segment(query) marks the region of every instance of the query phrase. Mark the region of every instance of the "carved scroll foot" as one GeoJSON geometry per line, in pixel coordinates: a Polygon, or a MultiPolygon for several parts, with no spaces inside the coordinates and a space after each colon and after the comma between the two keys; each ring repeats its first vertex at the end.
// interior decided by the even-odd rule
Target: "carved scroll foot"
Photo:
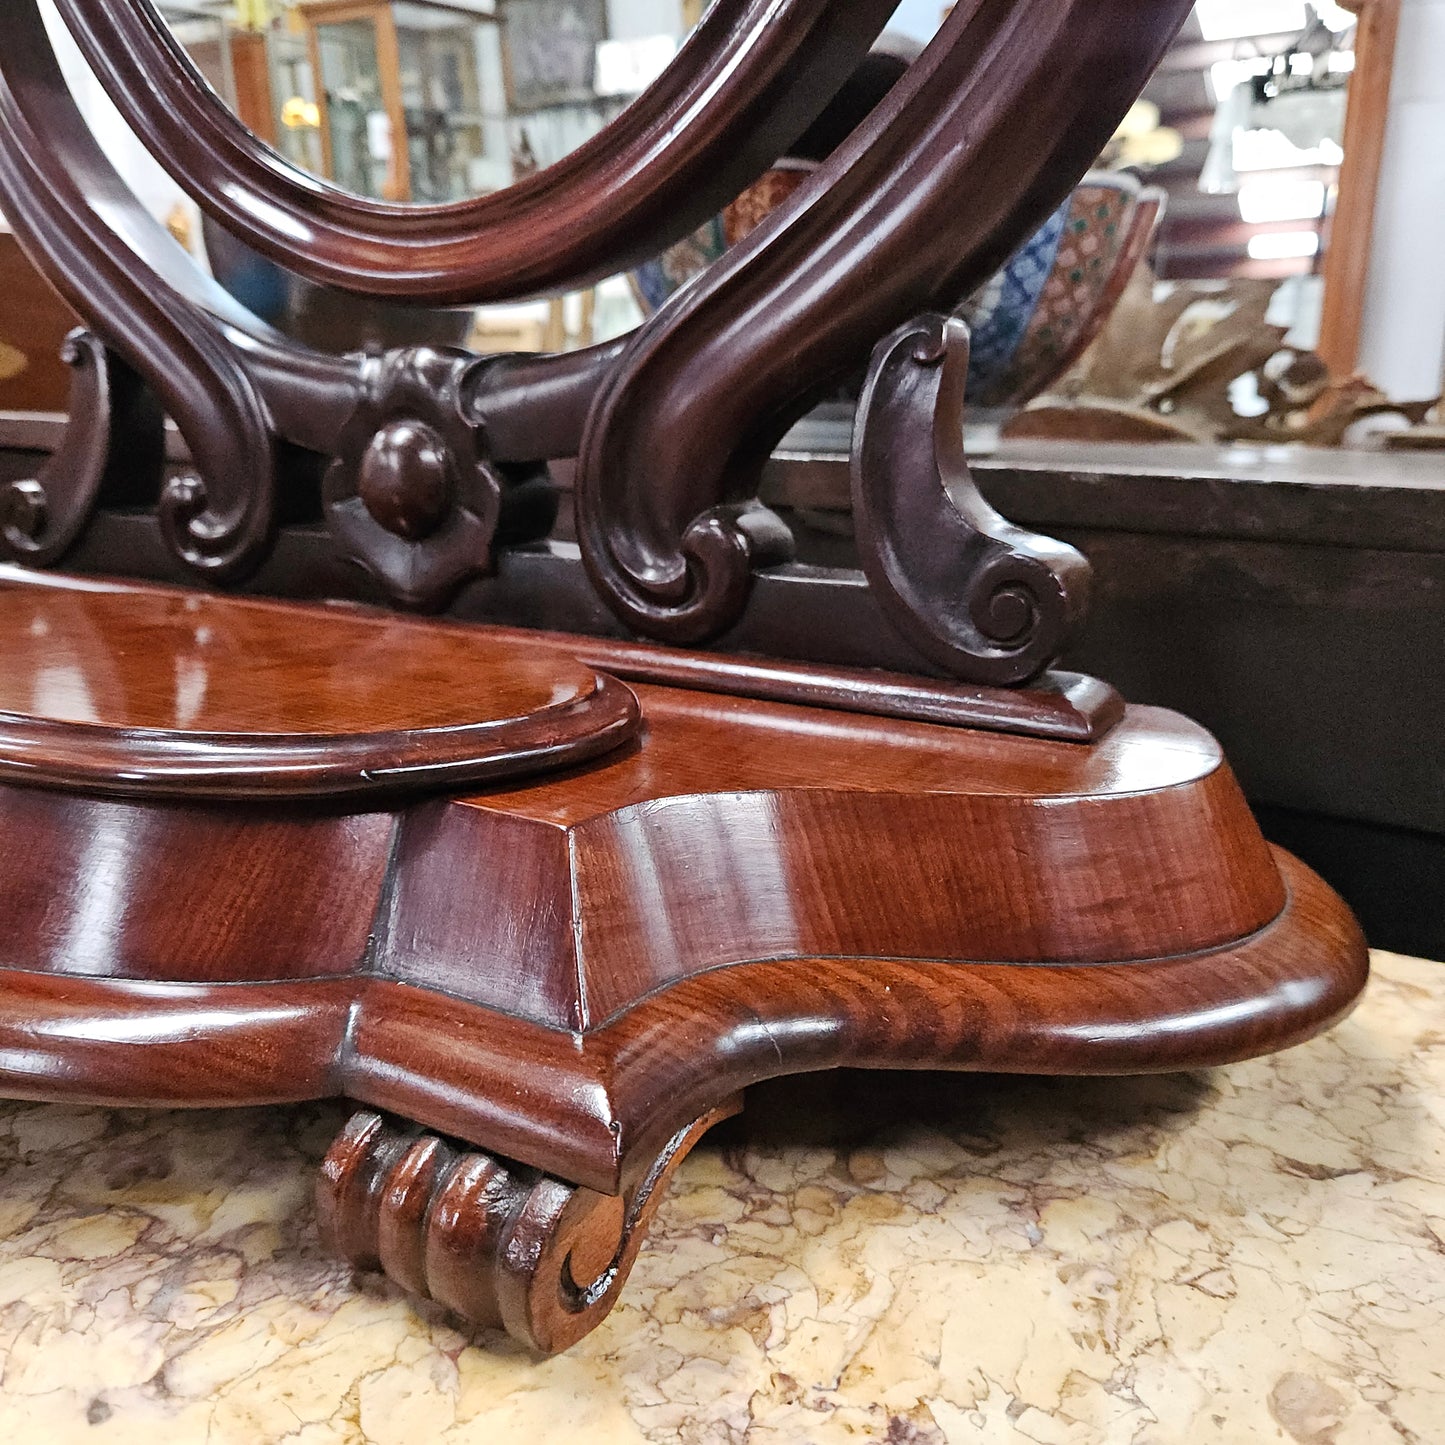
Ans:
{"type": "Polygon", "coordinates": [[[594,1329],[614,1306],[674,1170],[705,1132],[741,1106],[734,1098],[673,1135],[636,1187],[617,1197],[569,1184],[535,1169],[467,1150],[410,1124],[365,1110],[355,1114],[334,1142],[323,1163],[317,1187],[318,1224],[324,1244],[361,1270],[379,1270],[412,1293],[433,1300],[475,1324],[504,1328],[517,1340],[546,1355],[566,1349],[594,1329]]]}

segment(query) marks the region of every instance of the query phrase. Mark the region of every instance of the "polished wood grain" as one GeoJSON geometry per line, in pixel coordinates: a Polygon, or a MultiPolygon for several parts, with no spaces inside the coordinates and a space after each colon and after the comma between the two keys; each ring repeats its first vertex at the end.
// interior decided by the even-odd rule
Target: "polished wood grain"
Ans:
{"type": "Polygon", "coordinates": [[[301,796],[460,786],[503,775],[574,763],[626,742],[639,726],[635,699],[625,686],[565,657],[529,658],[521,648],[493,645],[485,633],[331,609],[82,584],[42,585],[35,575],[12,570],[0,575],[0,633],[6,637],[6,667],[0,674],[0,776],[112,793],[230,797],[301,796]]]}
{"type": "Polygon", "coordinates": [[[1290,1046],[1328,1027],[1351,1008],[1367,979],[1367,950],[1349,910],[1314,874],[1284,854],[1275,853],[1288,901],[1266,927],[1222,948],[1125,963],[1054,964],[825,957],[757,961],[700,972],[640,1000],[615,1020],[585,1033],[543,1029],[493,1013],[484,1033],[469,1026],[474,1016],[433,990],[374,981],[364,987],[354,1015],[342,1075],[349,1096],[605,1191],[617,1191],[673,1132],[723,1093],[781,1075],[839,1067],[945,1069],[1054,1074],[1118,1074],[1207,1067],[1290,1046]]]}
{"type": "MultiPolygon", "coordinates": [[[[127,726],[195,731],[178,703],[169,678],[207,673],[206,706],[231,710],[251,728],[302,733],[335,732],[311,720],[297,723],[291,712],[333,704],[348,709],[348,721],[369,716],[369,731],[406,726],[450,727],[461,706],[454,676],[441,687],[419,685],[414,668],[397,676],[398,687],[381,680],[392,668],[338,682],[326,673],[332,653],[301,646],[306,628],[294,624],[320,618],[334,644],[353,656],[389,658],[383,639],[428,639],[415,666],[424,669],[441,636],[455,649],[457,631],[426,630],[371,608],[265,608],[253,602],[240,610],[182,589],[142,588],[121,581],[51,577],[0,565],[0,624],[8,609],[30,636],[18,645],[31,656],[48,650],[49,613],[65,618],[55,646],[69,658],[71,705],[89,722],[96,706],[86,668],[106,671],[110,650],[101,637],[113,612],[118,625],[134,633],[137,618],[156,654],[151,672],[167,681],[148,702],[148,721],[129,716],[127,726]],[[251,694],[246,687],[256,670],[297,680],[285,700],[251,694]],[[253,653],[251,643],[269,646],[268,628],[276,633],[280,657],[253,653]],[[228,671],[227,652],[245,656],[244,683],[228,671]],[[27,604],[7,591],[28,587],[33,614],[22,615],[27,604]],[[285,728],[264,721],[268,708],[285,714],[285,728]],[[384,693],[391,712],[379,715],[384,693]]],[[[544,658],[582,666],[623,681],[810,706],[836,711],[1086,743],[1098,740],[1120,720],[1125,704],[1117,691],[1101,679],[1076,673],[1049,672],[1028,688],[989,687],[922,678],[879,668],[825,666],[722,653],[695,653],[654,644],[514,627],[490,627],[485,641],[494,661],[505,654],[517,660],[519,677],[501,682],[517,695],[513,707],[542,703],[536,680],[546,675],[544,658]]],[[[48,658],[42,702],[53,710],[66,668],[48,658]]],[[[441,666],[459,668],[472,688],[472,652],[449,657],[442,647],[441,666]]],[[[7,698],[0,678],[0,711],[25,711],[7,698]]],[[[498,711],[505,705],[491,692],[487,698],[498,711]]],[[[10,679],[12,700],[20,683],[10,679]]]]}
{"type": "MultiPolygon", "coordinates": [[[[1266,847],[1212,738],[1176,715],[1136,707],[1093,745],[936,726],[639,684],[644,728],[635,746],[522,783],[359,814],[209,807],[192,800],[112,800],[4,789],[8,986],[65,975],[71,998],[102,984],[132,1036],[173,1035],[172,1012],[188,1017],[199,1100],[254,1097],[256,1076],[208,1055],[206,1010],[225,1039],[259,994],[266,1010],[328,978],[340,984],[323,1037],[347,1044],[320,1064],[335,1087],[503,1155],[601,1189],[616,1189],[658,1106],[655,1074],[680,1069],[663,1094],[687,1096],[755,1046],[780,1069],[860,1061],[855,1031],[902,1007],[900,990],[932,1001],[898,1017],[897,1049],[922,1063],[1004,1068],[1021,1035],[1080,1028],[1067,1067],[1106,1069],[1233,1054],[1262,1016],[1287,1033],[1323,1024],[1362,982],[1362,947],[1337,899],[1266,847]],[[1114,980],[1144,1013],[1163,1004],[1157,978],[1199,977],[1202,994],[1164,1028],[1086,1031],[1101,979],[1114,980]],[[933,1026],[963,999],[1028,999],[1003,1049],[970,1033],[941,1048],[933,1026]],[[674,1010],[716,988],[741,1002],[744,1034],[684,1028],[674,1010]],[[759,1027],[760,992],[812,1022],[759,1027]],[[687,1038],[675,1060],[667,1035],[687,1038]],[[1248,995],[1273,998],[1260,1015],[1248,995]]],[[[116,1060],[60,1037],[54,1090],[101,1094],[116,1060]]],[[[248,618],[287,616],[366,630],[375,618],[224,602],[248,618]]],[[[23,597],[140,599],[145,593],[42,585],[12,589],[23,597]]],[[[488,632],[389,624],[398,640],[419,632],[485,640],[488,632]]],[[[130,653],[96,651],[95,676],[130,653]]],[[[155,595],[161,618],[175,594],[155,595]]]]}
{"type": "Polygon", "coordinates": [[[1123,717],[1124,700],[1108,683],[1082,674],[1050,671],[1029,688],[988,687],[928,680],[879,669],[820,666],[725,654],[702,654],[644,644],[530,633],[530,646],[537,651],[563,650],[624,680],[882,717],[1087,743],[1098,740],[1123,717]]]}
{"type": "Polygon", "coordinates": [[[323,1244],[362,1270],[381,1270],[416,1295],[432,1299],[473,1323],[502,1327],[537,1352],[549,1354],[566,1348],[597,1326],[615,1304],[671,1176],[696,1141],[715,1123],[741,1109],[740,1096],[721,1103],[668,1139],[644,1176],[622,1196],[571,1185],[531,1168],[459,1148],[438,1137],[368,1111],[356,1114],[329,1150],[317,1182],[317,1217],[323,1244]]]}
{"type": "MultiPolygon", "coordinates": [[[[910,373],[869,403],[868,489],[905,572],[833,630],[893,620],[902,650],[977,686],[949,689],[815,669],[607,648],[639,681],[636,695],[592,662],[597,647],[353,613],[9,576],[0,587],[0,1092],[117,1103],[252,1104],[343,1094],[402,1121],[360,1114],[330,1153],[318,1202],[323,1231],[346,1256],[545,1351],[577,1339],[615,1298],[672,1164],[748,1085],[782,1073],[845,1066],[1096,1072],[1200,1066],[1291,1043],[1339,1017],[1364,983],[1364,945],[1345,908],[1305,869],[1266,847],[1212,739],[1178,717],[1119,707],[1107,690],[1050,679],[1005,703],[994,685],[1039,680],[1083,611],[1085,575],[1070,550],[1023,536],[964,495],[951,392],[910,373]]],[[[866,592],[857,578],[791,565],[792,531],[755,499],[761,462],[790,419],[893,329],[973,288],[1038,225],[1111,132],[1187,8],[1186,0],[968,0],[865,124],[779,212],[631,338],[569,358],[493,359],[433,346],[325,357],[276,334],[189,266],[124,186],[77,112],[35,0],[14,0],[0,57],[0,196],[26,246],[95,328],[98,358],[119,357],[178,424],[196,467],[165,476],[158,455],[134,495],[166,554],[207,582],[242,582],[276,550],[278,521],[319,502],[332,549],[312,596],[346,563],[405,606],[439,608],[545,536],[556,497],[542,460],[575,455],[576,538],[595,595],[624,628],[673,642],[732,638],[751,601],[866,592]]],[[[892,8],[891,0],[751,0],[711,9],[676,65],[604,135],[530,185],[457,207],[412,211],[341,197],[246,136],[190,71],[149,0],[60,0],[62,13],[122,111],[183,184],[275,260],[345,288],[435,300],[480,300],[604,273],[710,210],[820,109],[892,8]]],[[[5,504],[33,545],[62,495],[70,500],[41,561],[84,543],[100,493],[90,466],[69,490],[37,478],[5,504]]],[[[117,458],[109,419],[80,415],[73,453],[117,458]]],[[[910,337],[917,368],[946,351],[910,337]]]]}
{"type": "Polygon", "coordinates": [[[807,706],[849,713],[1087,743],[1097,741],[1121,719],[1125,705],[1118,692],[1100,679],[1075,673],[1048,672],[1029,688],[988,687],[925,679],[882,669],[812,665],[721,653],[699,653],[644,643],[497,627],[490,630],[495,639],[511,641],[535,655],[568,655],[624,681],[807,706]]]}
{"type": "Polygon", "coordinates": [[[0,1091],[7,1098],[69,1101],[132,1107],[209,1107],[295,1103],[342,1093],[338,1068],[356,985],[352,976],[252,986],[244,983],[176,983],[7,969],[0,983],[0,1051],[4,1051],[0,1091]]]}
{"type": "Polygon", "coordinates": [[[428,810],[406,821],[397,844],[398,870],[375,958],[387,975],[570,1030],[599,1026],[651,992],[699,970],[758,958],[842,956],[1058,961],[1145,958],[1213,947],[1264,926],[1284,905],[1280,878],[1227,768],[1207,735],[1168,714],[1139,709],[1093,748],[961,735],[953,732],[642,688],[647,735],[643,748],[608,767],[428,810]],[[455,891],[463,859],[477,859],[477,887],[455,891]]]}
{"type": "Polygon", "coordinates": [[[0,961],[5,967],[139,982],[237,984],[350,975],[363,968],[397,830],[396,816],[387,812],[343,813],[276,805],[264,811],[220,805],[177,808],[33,788],[0,787],[0,961]]]}
{"type": "Polygon", "coordinates": [[[133,1105],[253,1105],[343,1094],[607,1194],[622,1191],[670,1136],[718,1099],[768,1077],[840,1066],[1074,1074],[1130,1073],[1209,1066],[1288,1046],[1326,1028],[1351,1007],[1366,979],[1365,945],[1347,909],[1308,869],[1277,853],[1289,893],[1287,905],[1267,927],[1229,946],[1170,958],[1072,966],[883,958],[766,960],[707,970],[648,996],[608,1024],[585,1032],[547,1027],[422,988],[367,974],[271,983],[179,983],[6,968],[0,975],[0,1088],[6,1096],[133,1105]]]}
{"type": "MultiPolygon", "coordinates": [[[[221,802],[175,792],[149,799],[0,784],[0,1094],[130,1104],[259,1104],[343,1094],[402,1123],[362,1117],[337,1141],[320,1186],[322,1227],[345,1256],[545,1351],[567,1345],[610,1308],[671,1166],[712,1117],[752,1084],[782,1074],[844,1066],[1095,1073],[1200,1067],[1288,1045],[1325,1027],[1349,1008],[1365,981],[1365,943],[1344,905],[1306,868],[1266,846],[1212,737],[1173,713],[1134,707],[1093,743],[1019,736],[639,682],[640,729],[627,747],[457,796],[221,802]]],[[[127,740],[185,702],[239,728],[258,716],[301,728],[396,720],[396,678],[434,690],[429,722],[515,665],[514,696],[529,696],[527,634],[395,622],[351,610],[294,608],[99,584],[45,581],[0,586],[0,622],[21,663],[2,685],[35,697],[52,665],[58,713],[93,707],[127,740]],[[195,658],[197,615],[229,638],[214,666],[244,672],[256,655],[296,659],[270,715],[261,682],[210,696],[176,661],[195,658]],[[32,623],[54,626],[47,650],[32,623]]],[[[556,639],[529,657],[565,683],[579,669],[556,639]]]]}

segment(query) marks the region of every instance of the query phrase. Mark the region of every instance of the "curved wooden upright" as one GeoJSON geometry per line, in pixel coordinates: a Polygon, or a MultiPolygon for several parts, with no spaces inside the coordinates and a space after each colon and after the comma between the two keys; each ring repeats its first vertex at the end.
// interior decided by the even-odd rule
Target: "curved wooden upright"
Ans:
{"type": "Polygon", "coordinates": [[[0,715],[0,1093],[148,1105],[259,1104],[344,1094],[366,1106],[328,1155],[319,1189],[323,1234],[347,1258],[548,1351],[589,1330],[613,1304],[672,1169],[703,1129],[760,1079],[832,1066],[1096,1073],[1203,1067],[1305,1039],[1346,1011],[1365,981],[1365,947],[1347,910],[1305,867],[1266,846],[1213,739],[1176,715],[1134,707],[1092,739],[1061,740],[1053,707],[993,714],[986,689],[947,726],[820,707],[737,695],[759,686],[754,665],[738,662],[734,696],[666,685],[688,658],[624,645],[405,621],[356,611],[219,598],[11,572],[0,579],[0,631],[9,641],[0,715]],[[605,674],[609,645],[631,687],[605,674]]]}
{"type": "MultiPolygon", "coordinates": [[[[50,564],[76,549],[104,500],[103,473],[129,440],[114,404],[135,372],[159,398],[187,441],[195,469],[167,478],[155,462],[149,506],[181,580],[237,582],[266,565],[302,453],[326,460],[322,513],[335,554],[359,564],[400,606],[439,611],[494,564],[496,550],[540,540],[556,513],[543,460],[575,457],[575,536],[590,588],[621,627],[664,642],[705,645],[746,624],[760,573],[802,603],[843,586],[794,564],[791,530],[757,499],[762,463],[784,430],[892,331],[953,305],[996,270],[1065,197],[1123,118],[1190,6],[1180,0],[962,0],[899,83],[771,218],[625,338],[572,355],[480,358],[450,347],[397,347],[382,355],[325,356],[274,332],[189,261],[128,190],[78,114],[36,0],[12,0],[0,55],[0,203],[26,250],[100,339],[77,417],[76,465],[0,487],[0,559],[50,564]]],[[[444,207],[405,207],[350,197],[299,170],[244,129],[190,65],[150,0],[58,0],[62,17],[117,107],[174,177],[214,219],[299,276],[368,295],[439,304],[504,300],[611,274],[684,234],[764,170],[828,103],[889,17],[888,0],[748,0],[713,6],[663,75],[610,125],[561,162],[496,194],[444,207]]],[[[992,565],[965,602],[973,627],[957,630],[958,544],[968,559],[981,506],[949,507],[932,461],[873,448],[868,489],[908,499],[899,509],[877,507],[879,551],[894,545],[888,529],[930,511],[954,521],[918,531],[938,553],[911,586],[888,585],[888,619],[908,646],[955,677],[986,684],[1034,680],[1061,654],[1083,609],[1082,559],[1019,528],[986,532],[992,565]]],[[[873,434],[919,427],[936,387],[895,374],[880,388],[873,434]]],[[[948,485],[972,489],[966,470],[952,468],[948,485]]]]}

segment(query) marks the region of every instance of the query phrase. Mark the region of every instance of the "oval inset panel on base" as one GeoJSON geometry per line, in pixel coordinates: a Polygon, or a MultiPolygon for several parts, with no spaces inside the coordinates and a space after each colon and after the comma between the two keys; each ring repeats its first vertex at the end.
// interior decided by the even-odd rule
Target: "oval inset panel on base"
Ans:
{"type": "Polygon", "coordinates": [[[0,675],[0,776],[10,781],[112,794],[230,798],[309,797],[458,787],[573,764],[620,746],[636,734],[640,713],[627,686],[569,658],[536,656],[478,631],[324,606],[302,607],[176,591],[35,579],[16,569],[0,570],[0,634],[6,637],[7,666],[0,675]]]}

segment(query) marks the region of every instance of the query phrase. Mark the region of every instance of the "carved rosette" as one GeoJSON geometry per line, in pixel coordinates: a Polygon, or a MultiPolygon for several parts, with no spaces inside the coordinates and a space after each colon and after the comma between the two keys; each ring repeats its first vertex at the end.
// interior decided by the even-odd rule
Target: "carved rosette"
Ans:
{"type": "Polygon", "coordinates": [[[501,1328],[531,1348],[547,1355],[567,1348],[595,1328],[614,1306],[674,1170],[706,1130],[741,1107],[735,1097],[672,1136],[639,1183],[622,1195],[607,1195],[449,1142],[409,1124],[367,1110],[354,1115],[327,1153],[317,1185],[318,1224],[324,1245],[361,1270],[379,1270],[413,1294],[433,1300],[475,1325],[501,1328]]]}
{"type": "Polygon", "coordinates": [[[362,399],[338,438],[335,458],[324,477],[323,498],[327,522],[341,550],[367,568],[400,604],[423,609],[442,607],[464,581],[491,566],[493,545],[502,513],[504,492],[515,484],[482,457],[483,437],[464,413],[461,399],[464,377],[478,361],[470,352],[415,346],[367,358],[362,369],[362,399]]]}

